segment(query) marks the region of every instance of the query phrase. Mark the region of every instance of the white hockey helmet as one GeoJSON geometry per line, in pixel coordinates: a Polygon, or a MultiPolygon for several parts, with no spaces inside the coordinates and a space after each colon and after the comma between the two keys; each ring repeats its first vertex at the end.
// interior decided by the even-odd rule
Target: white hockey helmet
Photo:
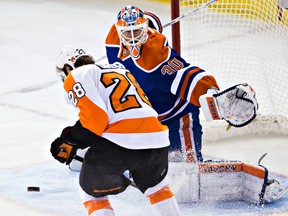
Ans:
{"type": "Polygon", "coordinates": [[[130,52],[131,55],[135,58],[139,58],[142,45],[147,41],[148,36],[147,31],[148,33],[148,22],[147,18],[144,17],[144,13],[138,7],[132,6],[127,6],[123,8],[122,8],[117,17],[116,27],[120,40],[123,45],[127,47],[130,52]]]}
{"type": "Polygon", "coordinates": [[[64,82],[65,79],[68,74],[67,70],[66,70],[65,66],[70,66],[72,70],[76,68],[75,67],[74,64],[79,57],[84,56],[89,56],[89,54],[87,53],[81,48],[74,46],[73,46],[70,45],[63,48],[56,60],[56,73],[59,78],[64,82]]]}

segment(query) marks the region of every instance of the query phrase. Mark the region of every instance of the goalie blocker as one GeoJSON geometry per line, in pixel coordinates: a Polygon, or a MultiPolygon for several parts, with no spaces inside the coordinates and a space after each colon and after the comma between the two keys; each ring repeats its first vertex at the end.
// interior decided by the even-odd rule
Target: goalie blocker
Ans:
{"type": "Polygon", "coordinates": [[[231,125],[235,127],[240,127],[244,126],[248,124],[255,118],[258,107],[257,101],[255,96],[255,92],[250,85],[245,83],[233,86],[219,93],[212,89],[208,90],[207,94],[200,96],[200,103],[203,113],[205,117],[206,121],[219,120],[223,119],[231,125]]]}

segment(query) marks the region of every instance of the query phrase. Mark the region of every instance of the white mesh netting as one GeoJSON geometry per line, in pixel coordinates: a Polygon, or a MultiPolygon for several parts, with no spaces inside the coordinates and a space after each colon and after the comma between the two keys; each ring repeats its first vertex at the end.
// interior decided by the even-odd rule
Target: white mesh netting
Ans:
{"type": "MultiPolygon", "coordinates": [[[[224,136],[233,136],[244,133],[251,133],[255,134],[272,133],[288,135],[288,86],[287,88],[288,77],[288,11],[279,7],[276,0],[220,0],[204,9],[200,10],[187,18],[181,20],[181,48],[182,56],[190,63],[201,67],[215,76],[222,90],[236,84],[246,82],[252,86],[255,90],[259,105],[258,117],[249,125],[240,129],[233,129],[233,132],[228,133],[224,136]]],[[[208,1],[206,0],[180,0],[180,14],[184,14],[208,1]]],[[[222,131],[218,136],[223,136],[223,127],[225,128],[227,124],[223,122],[203,122],[203,126],[209,128],[209,133],[212,133],[211,129],[215,129],[216,136],[218,129],[222,131]]]]}

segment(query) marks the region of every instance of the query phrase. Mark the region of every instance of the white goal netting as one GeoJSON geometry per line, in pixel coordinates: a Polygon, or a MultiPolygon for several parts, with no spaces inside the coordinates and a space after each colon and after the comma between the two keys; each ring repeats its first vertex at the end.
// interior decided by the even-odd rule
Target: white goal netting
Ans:
{"type": "MultiPolygon", "coordinates": [[[[243,128],[233,128],[230,133],[225,133],[225,136],[232,136],[250,133],[253,134],[263,134],[272,133],[288,135],[288,21],[288,11],[284,8],[278,5],[277,0],[220,0],[204,9],[202,9],[190,16],[182,20],[180,25],[181,33],[180,39],[182,56],[190,63],[201,67],[215,76],[222,90],[238,83],[247,82],[255,89],[259,105],[259,113],[255,121],[243,128]]],[[[208,2],[207,0],[180,0],[180,14],[184,14],[208,2]]],[[[223,122],[215,122],[207,123],[203,122],[204,130],[207,126],[211,134],[211,127],[215,132],[213,139],[216,137],[223,138],[223,127],[228,126],[223,122]]],[[[281,5],[283,6],[287,0],[282,0],[281,5]]]]}

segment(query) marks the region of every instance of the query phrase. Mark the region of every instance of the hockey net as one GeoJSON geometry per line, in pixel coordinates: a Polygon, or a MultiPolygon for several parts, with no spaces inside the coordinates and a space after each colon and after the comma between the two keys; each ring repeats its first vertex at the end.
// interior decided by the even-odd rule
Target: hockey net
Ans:
{"type": "MultiPolygon", "coordinates": [[[[288,135],[288,21],[288,10],[278,5],[277,0],[219,0],[211,5],[181,20],[180,25],[180,34],[181,54],[187,61],[204,69],[209,72],[216,78],[221,89],[223,89],[239,83],[248,82],[255,90],[259,105],[259,111],[256,120],[247,126],[242,128],[233,128],[227,133],[223,133],[223,129],[228,125],[224,122],[203,122],[203,131],[209,130],[209,137],[215,139],[219,139],[237,135],[252,134],[275,134],[288,135]]],[[[184,14],[208,2],[208,0],[179,0],[180,15],[184,14]]]]}

